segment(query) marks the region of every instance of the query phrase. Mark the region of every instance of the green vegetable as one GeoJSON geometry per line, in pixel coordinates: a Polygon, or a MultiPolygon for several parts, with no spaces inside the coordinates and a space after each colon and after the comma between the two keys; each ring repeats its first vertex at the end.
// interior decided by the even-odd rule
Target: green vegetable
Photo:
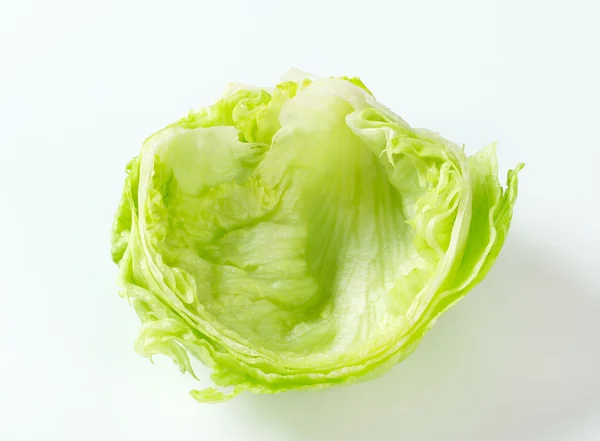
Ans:
{"type": "Polygon", "coordinates": [[[195,376],[189,360],[193,356],[211,369],[215,386],[190,393],[199,401],[221,401],[246,390],[256,393],[272,393],[295,389],[316,389],[373,378],[408,356],[435,320],[485,276],[498,255],[507,234],[517,193],[517,175],[522,163],[508,173],[506,190],[499,185],[494,145],[468,158],[462,149],[433,132],[413,128],[375,100],[370,91],[356,78],[309,78],[295,71],[273,89],[232,86],[220,101],[161,130],[146,140],[138,157],[130,161],[123,194],[113,228],[112,257],[119,266],[119,285],[143,322],[135,347],[141,355],[167,354],[182,370],[195,376]]]}

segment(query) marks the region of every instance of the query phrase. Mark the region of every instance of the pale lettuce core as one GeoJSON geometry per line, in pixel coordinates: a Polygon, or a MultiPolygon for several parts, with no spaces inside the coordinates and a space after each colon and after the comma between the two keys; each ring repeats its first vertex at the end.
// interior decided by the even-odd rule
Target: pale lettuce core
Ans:
{"type": "Polygon", "coordinates": [[[172,358],[182,371],[194,374],[189,357],[196,358],[211,369],[215,386],[190,392],[199,401],[221,401],[244,391],[271,393],[295,389],[316,389],[375,377],[409,355],[437,317],[468,292],[489,271],[507,235],[517,191],[517,173],[522,164],[508,172],[507,189],[500,186],[494,145],[468,158],[463,149],[432,132],[413,128],[375,100],[370,91],[356,78],[311,78],[293,70],[273,90],[232,85],[221,100],[163,129],[146,140],[138,157],[130,161],[122,198],[113,227],[112,255],[119,268],[121,294],[129,300],[143,323],[135,347],[144,357],[162,353],[172,358]]]}

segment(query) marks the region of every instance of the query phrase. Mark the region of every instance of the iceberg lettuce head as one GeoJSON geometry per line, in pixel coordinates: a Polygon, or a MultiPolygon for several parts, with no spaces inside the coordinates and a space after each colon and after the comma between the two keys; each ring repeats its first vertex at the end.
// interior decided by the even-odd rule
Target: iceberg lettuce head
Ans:
{"type": "Polygon", "coordinates": [[[469,158],[460,147],[431,131],[413,128],[377,100],[358,78],[316,78],[293,71],[271,89],[232,85],[217,103],[189,115],[146,139],[139,155],[129,163],[123,193],[113,227],[112,256],[119,268],[118,283],[142,322],[135,349],[147,358],[159,353],[172,358],[182,371],[195,375],[190,358],[196,358],[211,370],[214,386],[190,392],[200,402],[222,401],[244,391],[268,393],[300,389],[317,389],[374,378],[409,355],[435,320],[485,276],[499,253],[508,232],[517,192],[517,173],[522,164],[508,172],[506,189],[499,184],[495,148],[492,144],[469,158]]]}

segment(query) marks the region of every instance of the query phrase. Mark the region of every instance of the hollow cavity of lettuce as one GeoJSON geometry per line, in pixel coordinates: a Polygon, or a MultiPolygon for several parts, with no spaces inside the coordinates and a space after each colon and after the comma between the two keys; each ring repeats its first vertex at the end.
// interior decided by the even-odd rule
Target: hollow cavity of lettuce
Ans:
{"type": "Polygon", "coordinates": [[[517,174],[521,164],[508,173],[506,190],[499,184],[494,144],[467,158],[463,149],[430,131],[413,128],[375,99],[369,90],[356,78],[313,78],[293,70],[273,89],[232,85],[221,100],[157,132],[145,141],[138,157],[130,161],[122,198],[113,227],[112,256],[118,266],[121,291],[135,309],[142,323],[135,349],[144,356],[167,355],[185,372],[195,375],[189,359],[194,357],[210,368],[215,386],[190,392],[199,401],[221,401],[244,391],[271,393],[295,389],[316,389],[373,378],[409,355],[437,318],[484,277],[498,255],[507,234],[517,193],[517,174]]]}

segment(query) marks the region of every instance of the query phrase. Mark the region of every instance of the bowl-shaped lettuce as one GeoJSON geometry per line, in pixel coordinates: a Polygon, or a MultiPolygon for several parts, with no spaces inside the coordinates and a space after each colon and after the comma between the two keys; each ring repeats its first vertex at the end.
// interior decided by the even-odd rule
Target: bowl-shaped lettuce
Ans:
{"type": "Polygon", "coordinates": [[[114,224],[112,254],[119,267],[119,285],[143,322],[135,347],[141,355],[163,354],[171,357],[183,372],[193,373],[189,357],[195,357],[212,370],[212,379],[217,386],[190,392],[198,401],[220,401],[245,390],[258,393],[270,393],[296,389],[316,389],[375,377],[409,355],[436,319],[484,277],[498,255],[508,231],[517,191],[517,173],[521,165],[509,172],[506,190],[499,184],[494,146],[489,146],[469,158],[461,148],[430,131],[413,128],[381,104],[358,79],[310,78],[293,72],[272,90],[233,85],[221,100],[161,130],[146,140],[138,157],[130,161],[122,199],[114,224]]]}

